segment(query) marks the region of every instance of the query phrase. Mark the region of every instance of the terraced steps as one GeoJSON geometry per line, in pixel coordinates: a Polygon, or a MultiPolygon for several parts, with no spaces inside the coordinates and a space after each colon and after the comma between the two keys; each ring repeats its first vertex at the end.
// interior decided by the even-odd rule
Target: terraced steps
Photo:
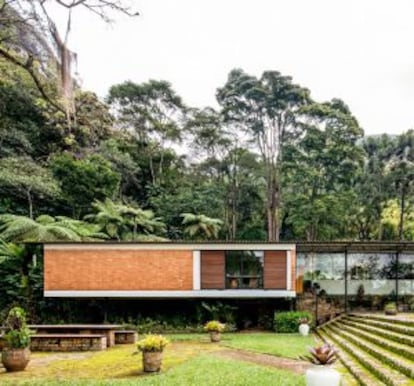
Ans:
{"type": "Polygon", "coordinates": [[[389,339],[399,343],[403,343],[408,346],[414,347],[414,336],[411,336],[400,333],[395,332],[388,330],[384,330],[383,328],[379,328],[372,325],[355,322],[355,320],[351,318],[343,318],[341,322],[347,325],[355,327],[361,330],[373,333],[377,336],[381,336],[389,339]]]}
{"type": "Polygon", "coordinates": [[[414,330],[414,320],[401,320],[384,318],[380,315],[374,315],[373,318],[360,315],[349,315],[322,326],[317,330],[321,338],[339,348],[338,356],[341,361],[355,377],[361,385],[368,386],[384,385],[395,386],[414,386],[414,340],[411,334],[414,330]]]}
{"type": "Polygon", "coordinates": [[[349,320],[353,320],[364,324],[373,326],[387,330],[394,331],[405,335],[414,336],[414,324],[410,325],[403,323],[396,322],[389,319],[385,319],[378,317],[372,318],[368,318],[358,315],[350,315],[346,318],[349,320]]]}

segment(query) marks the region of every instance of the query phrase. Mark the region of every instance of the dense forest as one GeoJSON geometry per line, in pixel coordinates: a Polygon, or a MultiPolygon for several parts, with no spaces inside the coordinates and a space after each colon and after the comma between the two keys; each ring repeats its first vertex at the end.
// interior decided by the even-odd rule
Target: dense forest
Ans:
{"type": "MultiPolygon", "coordinates": [[[[95,94],[81,89],[70,75],[71,55],[46,12],[47,29],[42,27],[39,9],[36,23],[29,23],[28,14],[4,1],[0,12],[0,229],[3,241],[92,240],[174,240],[178,239],[269,240],[412,240],[414,236],[413,184],[414,176],[414,132],[410,130],[398,136],[364,137],[363,130],[344,101],[335,98],[327,102],[316,101],[304,86],[296,84],[292,78],[271,69],[257,77],[237,68],[231,71],[225,84],[218,85],[216,96],[219,107],[197,108],[186,104],[168,81],[155,80],[139,83],[128,81],[112,86],[104,100],[100,100],[95,94]]],[[[36,1],[24,0],[20,2],[33,5],[36,1]]]]}
{"type": "MultiPolygon", "coordinates": [[[[217,107],[200,108],[188,105],[167,80],[151,80],[141,83],[129,81],[113,85],[104,99],[80,87],[71,68],[75,55],[66,46],[70,23],[64,38],[60,36],[42,1],[33,0],[2,1],[0,6],[0,256],[2,296],[0,310],[13,302],[23,303],[33,313],[34,303],[45,310],[52,302],[41,297],[41,265],[36,264],[36,244],[18,245],[25,242],[34,243],[60,240],[87,241],[111,240],[120,241],[208,240],[324,240],[414,240],[414,131],[410,130],[400,135],[367,137],[345,102],[337,98],[324,102],[314,100],[305,85],[296,84],[291,77],[274,70],[266,71],[258,77],[237,68],[231,71],[225,84],[217,85],[217,107]]],[[[58,2],[70,11],[74,7],[83,6],[107,21],[106,7],[133,17],[135,13],[118,2],[85,0],[74,2],[58,2]]]]}

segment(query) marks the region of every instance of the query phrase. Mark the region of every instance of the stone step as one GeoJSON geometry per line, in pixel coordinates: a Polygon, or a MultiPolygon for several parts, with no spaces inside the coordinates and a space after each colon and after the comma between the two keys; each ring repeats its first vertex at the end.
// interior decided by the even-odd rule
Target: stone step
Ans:
{"type": "Polygon", "coordinates": [[[358,321],[348,318],[342,318],[341,323],[357,328],[387,339],[390,340],[407,345],[408,346],[414,347],[414,336],[411,336],[391,331],[388,329],[379,328],[363,322],[364,321],[358,321]]]}
{"type": "MultiPolygon", "coordinates": [[[[357,336],[382,348],[401,356],[407,359],[414,361],[414,356],[414,351],[412,347],[403,344],[388,340],[389,339],[379,336],[375,335],[375,333],[366,332],[359,328],[347,325],[344,323],[339,322],[333,325],[335,325],[342,330],[346,331],[355,336],[357,336]]],[[[413,367],[414,363],[413,361],[413,367]]]]}
{"type": "Polygon", "coordinates": [[[354,336],[352,332],[345,331],[344,326],[338,326],[334,324],[327,326],[330,329],[336,334],[347,340],[351,343],[357,346],[368,354],[378,359],[383,365],[385,364],[398,374],[398,372],[402,374],[406,377],[414,379],[414,362],[401,356],[391,352],[384,348],[383,346],[372,343],[362,339],[360,337],[354,336]]]}
{"type": "Polygon", "coordinates": [[[348,339],[338,334],[337,330],[331,326],[326,326],[317,331],[325,334],[343,351],[347,353],[350,357],[355,359],[355,363],[358,363],[368,370],[371,375],[370,380],[374,384],[384,384],[388,386],[408,386],[411,382],[408,378],[396,370],[383,363],[377,358],[365,352],[365,351],[348,339]],[[377,378],[377,383],[375,383],[375,378],[377,378]]]}
{"type": "Polygon", "coordinates": [[[357,315],[350,315],[346,317],[347,320],[351,320],[363,323],[367,325],[373,326],[379,328],[390,331],[392,331],[406,335],[414,336],[414,328],[409,326],[395,323],[391,320],[387,321],[365,318],[361,316],[357,315]]]}
{"type": "Polygon", "coordinates": [[[401,315],[391,316],[393,315],[377,314],[367,314],[351,313],[348,315],[364,319],[365,320],[375,320],[385,322],[390,322],[394,324],[402,325],[414,328],[414,316],[412,316],[412,314],[401,315]]]}
{"type": "Polygon", "coordinates": [[[356,357],[347,352],[342,346],[327,333],[323,330],[319,329],[318,333],[322,340],[327,343],[333,345],[338,348],[337,355],[338,358],[344,366],[360,385],[365,386],[382,386],[387,385],[374,375],[370,373],[368,369],[361,364],[356,357]]]}

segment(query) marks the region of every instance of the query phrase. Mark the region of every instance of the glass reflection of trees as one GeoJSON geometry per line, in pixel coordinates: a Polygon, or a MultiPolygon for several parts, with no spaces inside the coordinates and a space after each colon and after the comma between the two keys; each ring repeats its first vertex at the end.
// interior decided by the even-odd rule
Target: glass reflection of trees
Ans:
{"type": "Polygon", "coordinates": [[[397,263],[396,254],[357,254],[353,253],[348,255],[348,265],[349,279],[354,280],[391,280],[396,278],[397,263]]]}
{"type": "Polygon", "coordinates": [[[414,255],[405,254],[401,254],[399,257],[398,272],[398,277],[399,279],[408,280],[414,280],[414,255]]]}
{"type": "Polygon", "coordinates": [[[345,264],[345,258],[343,253],[309,253],[307,254],[300,254],[298,257],[299,265],[301,265],[304,279],[313,281],[324,280],[344,280],[345,264]]]}

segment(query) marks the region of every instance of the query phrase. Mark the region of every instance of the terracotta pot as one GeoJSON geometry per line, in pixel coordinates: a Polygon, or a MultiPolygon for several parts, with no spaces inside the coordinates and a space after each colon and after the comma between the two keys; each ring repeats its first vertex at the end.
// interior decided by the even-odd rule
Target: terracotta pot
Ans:
{"type": "Polygon", "coordinates": [[[299,333],[303,336],[307,336],[309,333],[310,328],[308,324],[304,323],[303,323],[299,325],[299,333]]]}
{"type": "Polygon", "coordinates": [[[387,315],[397,315],[397,310],[386,310],[385,313],[387,315]]]}
{"type": "Polygon", "coordinates": [[[23,371],[29,363],[30,359],[30,348],[14,349],[8,348],[4,348],[2,352],[2,361],[3,365],[7,371],[11,372],[18,371],[23,371]]]}
{"type": "Polygon", "coordinates": [[[314,366],[306,371],[305,377],[306,379],[306,386],[339,386],[341,378],[339,372],[327,366],[319,365],[321,366],[314,366]]]}
{"type": "Polygon", "coordinates": [[[221,338],[221,333],[216,331],[210,331],[210,338],[211,342],[220,342],[221,338]]]}
{"type": "Polygon", "coordinates": [[[143,352],[143,368],[144,372],[156,372],[160,371],[161,367],[162,359],[162,352],[143,352]]]}

